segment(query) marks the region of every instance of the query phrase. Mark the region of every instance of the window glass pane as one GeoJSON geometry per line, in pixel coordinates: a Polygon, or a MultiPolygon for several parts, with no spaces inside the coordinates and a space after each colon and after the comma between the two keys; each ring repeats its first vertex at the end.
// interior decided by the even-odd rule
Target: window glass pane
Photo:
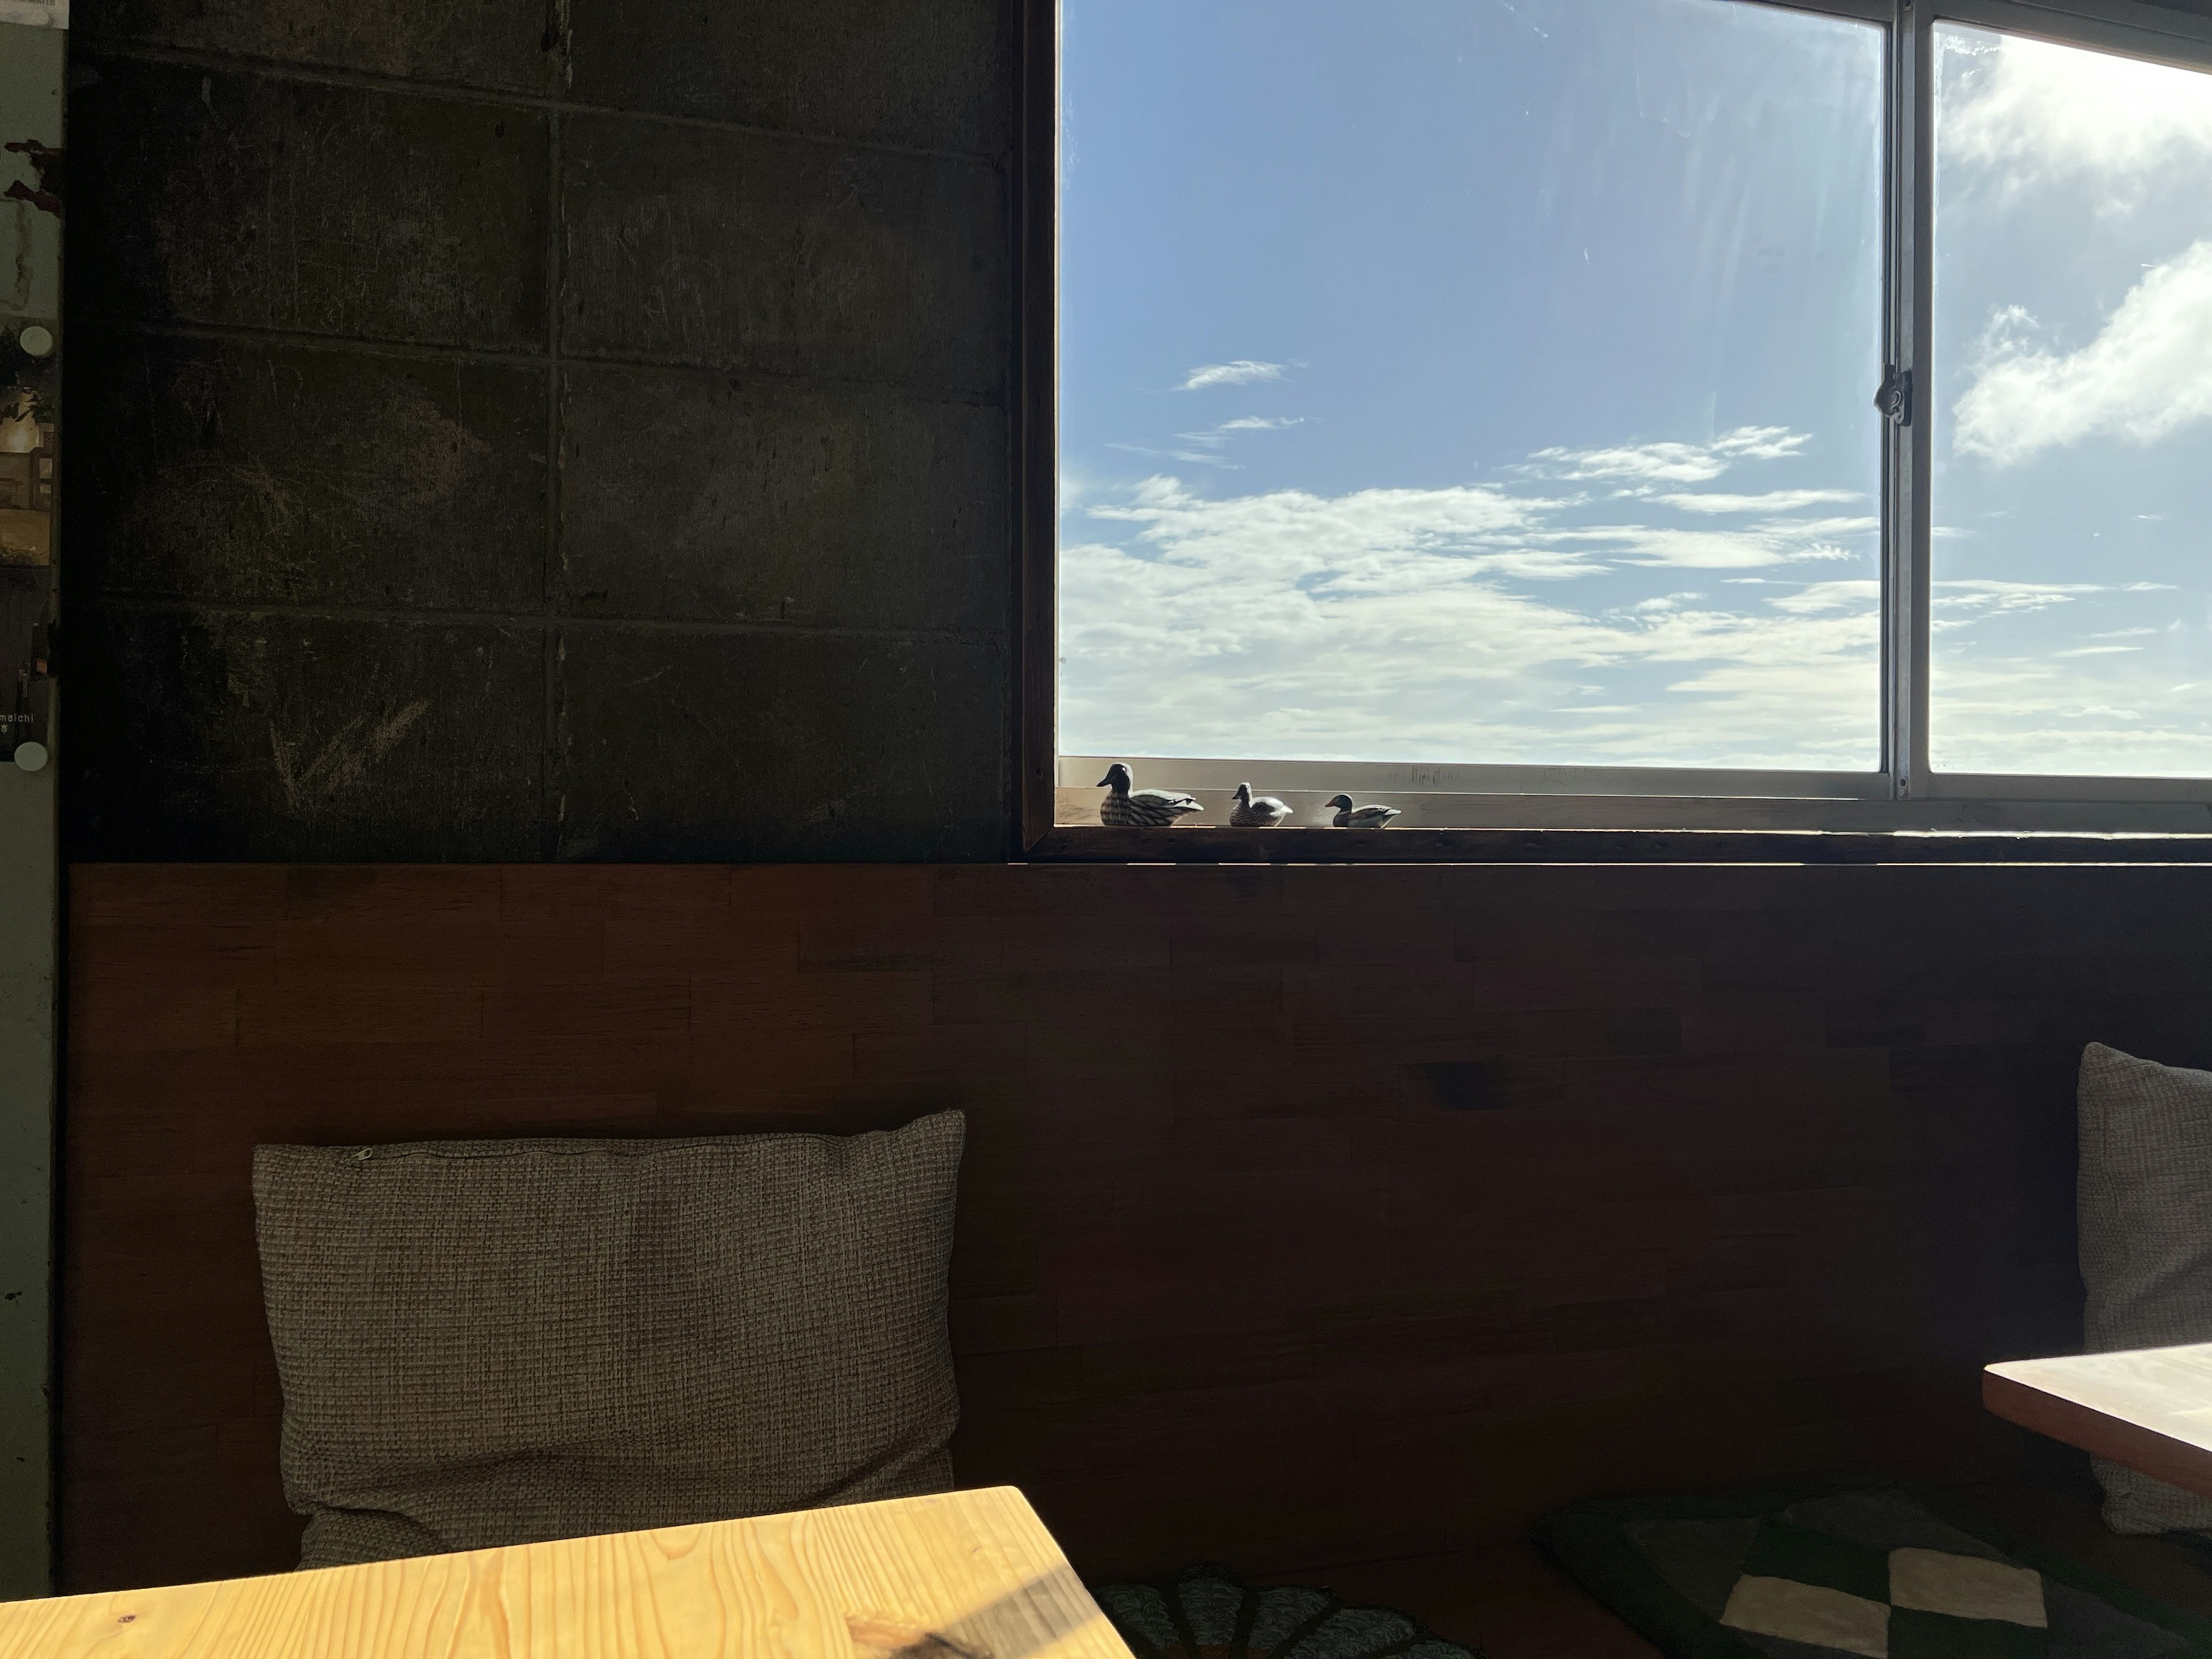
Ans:
{"type": "Polygon", "coordinates": [[[1060,749],[1075,753],[1866,769],[1879,766],[1878,549],[1881,31],[1857,22],[1711,0],[1066,0],[1064,68],[1060,749]]]}
{"type": "Polygon", "coordinates": [[[2212,521],[2212,75],[1949,25],[1938,29],[1930,752],[1942,771],[2139,776],[2212,774],[2212,588],[2207,582],[2207,527],[2212,521]]]}

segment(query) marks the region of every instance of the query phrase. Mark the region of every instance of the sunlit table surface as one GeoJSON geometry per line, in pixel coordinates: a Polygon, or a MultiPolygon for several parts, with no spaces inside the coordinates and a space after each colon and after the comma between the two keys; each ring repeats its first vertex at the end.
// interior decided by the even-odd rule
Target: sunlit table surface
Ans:
{"type": "Polygon", "coordinates": [[[2201,1495],[2212,1496],[2212,1343],[1998,1363],[1984,1369],[1984,1403],[1996,1415],[2201,1495]]]}
{"type": "Polygon", "coordinates": [[[732,1656],[832,1659],[1131,1659],[1019,1491],[1001,1488],[228,1581],[0,1604],[0,1659],[721,1659],[732,1656]]]}

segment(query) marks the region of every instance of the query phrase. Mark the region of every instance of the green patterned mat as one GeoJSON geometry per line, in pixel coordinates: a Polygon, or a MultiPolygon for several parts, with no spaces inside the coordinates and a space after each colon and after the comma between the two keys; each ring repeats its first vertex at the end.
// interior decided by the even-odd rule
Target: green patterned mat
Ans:
{"type": "Polygon", "coordinates": [[[2009,1535],[1975,1513],[1931,1494],[1893,1486],[1800,1481],[1705,1497],[1604,1500],[1577,1505],[1540,1522],[1534,1536],[1589,1592],[1674,1659],[2212,1659],[2212,1621],[2158,1601],[2072,1559],[2009,1535]]]}
{"type": "Polygon", "coordinates": [[[1481,1659],[1480,1653],[1437,1637],[1412,1616],[1391,1609],[1350,1606],[1324,1589],[1300,1586],[1250,1587],[1223,1567],[1201,1564],[1163,1584],[1112,1584],[1093,1589],[1094,1597],[1138,1659],[1481,1659]]]}

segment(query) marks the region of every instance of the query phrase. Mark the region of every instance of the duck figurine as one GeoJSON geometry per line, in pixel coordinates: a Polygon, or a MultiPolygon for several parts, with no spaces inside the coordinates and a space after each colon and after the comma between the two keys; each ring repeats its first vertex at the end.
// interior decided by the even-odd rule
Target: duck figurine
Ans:
{"type": "Polygon", "coordinates": [[[1235,787],[1230,823],[1237,827],[1274,827],[1289,816],[1291,810],[1285,803],[1273,797],[1253,795],[1249,782],[1240,782],[1235,787]]]}
{"type": "Polygon", "coordinates": [[[1387,828],[1392,820],[1401,815],[1400,809],[1378,804],[1356,805],[1350,795],[1339,793],[1325,804],[1336,811],[1332,823],[1338,828],[1375,830],[1387,828]]]}
{"type": "Polygon", "coordinates": [[[1115,762],[1098,784],[1110,792],[1099,805],[1100,823],[1110,827],[1167,827],[1179,817],[1202,811],[1201,804],[1188,794],[1155,789],[1134,789],[1132,772],[1125,763],[1115,762]]]}

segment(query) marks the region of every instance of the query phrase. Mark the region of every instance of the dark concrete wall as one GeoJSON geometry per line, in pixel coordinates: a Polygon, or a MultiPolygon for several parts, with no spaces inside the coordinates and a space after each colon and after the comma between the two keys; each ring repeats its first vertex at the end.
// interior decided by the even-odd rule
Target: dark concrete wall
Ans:
{"type": "Polygon", "coordinates": [[[1012,550],[1011,161],[1015,33],[1012,0],[79,0],[69,274],[66,811],[74,858],[988,860],[1011,846],[1012,550]]]}

